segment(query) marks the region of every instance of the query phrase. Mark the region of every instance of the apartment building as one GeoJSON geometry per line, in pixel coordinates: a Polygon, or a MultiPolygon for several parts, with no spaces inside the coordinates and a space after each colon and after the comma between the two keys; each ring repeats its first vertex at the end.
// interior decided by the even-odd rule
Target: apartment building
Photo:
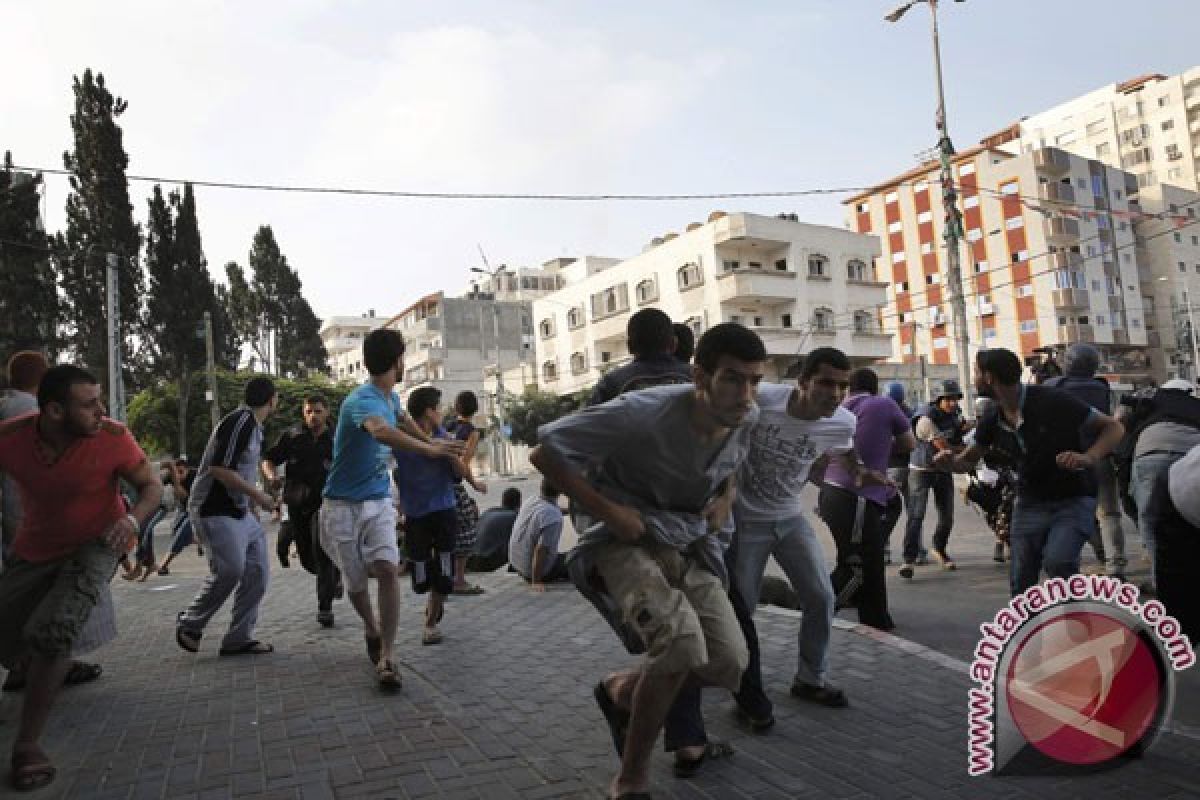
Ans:
{"type": "Polygon", "coordinates": [[[376,315],[375,310],[372,309],[360,316],[333,316],[322,321],[319,335],[326,349],[329,374],[334,381],[363,382],[369,375],[362,363],[362,339],[371,331],[383,325],[387,319],[376,315]]]}
{"type": "Polygon", "coordinates": [[[1150,278],[1142,287],[1147,319],[1154,318],[1154,329],[1150,340],[1155,378],[1159,381],[1179,377],[1195,381],[1200,375],[1197,369],[1197,350],[1191,337],[1195,319],[1200,316],[1200,237],[1200,193],[1162,183],[1140,190],[1139,198],[1144,207],[1159,210],[1137,222],[1139,261],[1146,266],[1150,278]]]}
{"type": "MultiPolygon", "coordinates": [[[[1045,346],[1060,349],[1074,342],[1093,342],[1103,351],[1106,372],[1120,385],[1146,380],[1149,373],[1148,334],[1157,321],[1144,312],[1141,287],[1150,274],[1139,264],[1133,222],[1139,213],[1137,176],[1114,167],[1052,147],[1023,152],[1017,147],[1019,129],[1014,126],[953,157],[953,178],[958,186],[966,241],[960,244],[971,353],[981,347],[1004,347],[1028,358],[1045,346]]],[[[939,166],[931,161],[846,201],[850,229],[881,237],[880,277],[887,284],[888,304],[882,316],[884,330],[895,335],[893,356],[902,362],[955,363],[954,329],[945,278],[946,258],[939,166]]]]}
{"type": "Polygon", "coordinates": [[[532,303],[535,326],[535,362],[538,386],[562,395],[590,388],[604,371],[629,360],[625,332],[629,316],[640,308],[655,306],[700,334],[715,323],[738,322],[755,330],[763,338],[771,358],[770,377],[782,377],[799,354],[823,345],[838,346],[859,363],[871,363],[892,354],[890,336],[879,329],[879,308],[886,298],[886,284],[874,274],[880,244],[875,237],[831,227],[802,223],[793,215],[768,216],[715,211],[705,223],[691,222],[682,233],[671,232],[654,238],[639,255],[626,259],[591,257],[552,260],[543,267],[561,277],[563,288],[532,303]]]}
{"type": "Polygon", "coordinates": [[[1104,87],[1027,118],[1020,123],[1021,149],[1026,152],[1050,146],[1121,168],[1135,175],[1140,188],[1166,183],[1196,191],[1200,190],[1200,69],[1199,65],[1177,75],[1150,74],[1104,87]]]}

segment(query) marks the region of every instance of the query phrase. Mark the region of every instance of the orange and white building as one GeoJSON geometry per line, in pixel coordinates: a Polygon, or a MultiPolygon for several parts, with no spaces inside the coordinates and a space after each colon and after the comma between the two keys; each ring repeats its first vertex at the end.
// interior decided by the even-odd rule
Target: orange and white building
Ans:
{"type": "MultiPolygon", "coordinates": [[[[1133,223],[1139,214],[1137,177],[1117,168],[1052,147],[1020,153],[1016,125],[953,157],[953,176],[958,190],[965,237],[960,250],[971,354],[981,347],[1005,347],[1027,358],[1039,347],[1062,347],[1078,341],[1095,343],[1104,355],[1105,371],[1122,383],[1143,378],[1148,372],[1147,343],[1155,318],[1146,314],[1142,291],[1150,276],[1138,262],[1133,223]]],[[[931,161],[845,201],[851,230],[878,236],[882,246],[876,273],[889,283],[887,303],[880,316],[884,331],[893,333],[894,360],[949,365],[955,360],[953,320],[945,278],[947,267],[939,164],[931,161]]]]}

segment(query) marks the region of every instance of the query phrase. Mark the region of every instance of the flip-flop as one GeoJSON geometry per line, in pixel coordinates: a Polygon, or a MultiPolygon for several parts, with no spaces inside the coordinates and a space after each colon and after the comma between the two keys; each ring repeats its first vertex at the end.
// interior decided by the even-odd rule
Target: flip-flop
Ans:
{"type": "Polygon", "coordinates": [[[402,688],[402,681],[399,673],[396,669],[394,663],[389,660],[376,667],[377,678],[381,689],[388,691],[395,691],[402,688]]]}
{"type": "Polygon", "coordinates": [[[471,596],[484,594],[485,592],[483,587],[476,585],[468,585],[463,587],[456,587],[452,589],[452,594],[457,595],[466,595],[471,596]]]}
{"type": "Polygon", "coordinates": [[[609,728],[613,744],[619,758],[623,758],[623,750],[630,717],[629,712],[620,709],[613,700],[602,680],[594,688],[593,695],[597,704],[605,718],[609,728]]]}
{"type": "Polygon", "coordinates": [[[45,787],[54,781],[56,774],[56,769],[42,752],[19,751],[13,753],[11,761],[11,771],[10,782],[13,789],[23,792],[33,791],[45,787]]]}
{"type": "Polygon", "coordinates": [[[220,656],[247,655],[264,655],[274,652],[274,648],[271,644],[262,642],[255,640],[251,640],[240,645],[230,648],[222,647],[219,651],[220,656]]]}
{"type": "Polygon", "coordinates": [[[201,638],[201,634],[188,631],[180,626],[176,626],[175,638],[178,645],[183,649],[191,653],[198,653],[201,638]]]}
{"type": "Polygon", "coordinates": [[[365,638],[367,653],[372,665],[378,665],[382,655],[382,642],[381,637],[376,637],[366,636],[365,638]]]}
{"type": "Polygon", "coordinates": [[[730,757],[736,752],[732,745],[723,741],[715,740],[707,743],[699,756],[693,759],[681,758],[676,759],[673,769],[676,777],[685,779],[694,776],[707,761],[730,757]]]}
{"type": "Polygon", "coordinates": [[[103,672],[103,667],[99,664],[77,661],[73,661],[62,683],[67,686],[85,683],[95,680],[100,677],[103,672]]]}

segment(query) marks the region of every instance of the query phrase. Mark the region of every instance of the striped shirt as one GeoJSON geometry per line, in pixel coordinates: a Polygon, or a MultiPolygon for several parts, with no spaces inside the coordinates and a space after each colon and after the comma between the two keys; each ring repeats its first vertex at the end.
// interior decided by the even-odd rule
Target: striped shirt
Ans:
{"type": "Polygon", "coordinates": [[[262,429],[249,406],[241,406],[224,417],[211,435],[200,463],[188,501],[188,512],[194,517],[226,516],[241,519],[250,508],[249,499],[241,492],[231,491],[213,477],[212,468],[219,467],[236,470],[244,480],[253,485],[257,480],[263,437],[262,429]]]}

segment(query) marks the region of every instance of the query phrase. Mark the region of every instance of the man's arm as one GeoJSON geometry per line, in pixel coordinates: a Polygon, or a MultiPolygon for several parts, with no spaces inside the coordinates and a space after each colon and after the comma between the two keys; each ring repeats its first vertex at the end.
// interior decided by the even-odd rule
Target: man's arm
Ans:
{"type": "Polygon", "coordinates": [[[105,534],[105,540],[109,547],[121,554],[127,553],[137,541],[141,526],[156,512],[161,502],[163,487],[157,470],[144,458],[131,469],[120,469],[117,474],[137,491],[137,500],[130,513],[116,522],[105,534]]]}
{"type": "Polygon", "coordinates": [[[901,455],[909,453],[916,448],[916,440],[914,435],[911,430],[895,435],[892,450],[896,455],[901,455]]]}
{"type": "Polygon", "coordinates": [[[538,544],[533,553],[531,568],[531,588],[536,592],[541,593],[545,592],[546,587],[541,578],[546,564],[553,559],[556,554],[551,554],[549,549],[546,545],[538,544]]]}
{"type": "Polygon", "coordinates": [[[540,444],[530,453],[529,460],[550,482],[578,504],[591,516],[604,522],[616,538],[629,542],[635,541],[645,533],[645,526],[641,516],[635,509],[613,502],[596,491],[578,469],[540,444]]]}
{"type": "Polygon", "coordinates": [[[947,470],[953,472],[968,472],[972,470],[983,456],[986,449],[977,442],[958,454],[949,449],[943,450],[934,455],[932,464],[935,468],[947,470]]]}
{"type": "Polygon", "coordinates": [[[866,485],[874,485],[891,487],[895,486],[894,482],[884,474],[866,467],[862,462],[856,450],[850,449],[844,451],[830,452],[829,456],[838,460],[853,480],[856,488],[866,485]]]}
{"type": "Polygon", "coordinates": [[[450,458],[456,460],[460,457],[464,449],[463,443],[456,440],[440,439],[431,439],[420,430],[421,436],[415,436],[408,432],[408,427],[415,426],[407,415],[403,419],[405,431],[389,424],[381,417],[369,416],[364,421],[362,426],[364,430],[379,442],[393,449],[420,454],[432,458],[450,458]]]}
{"type": "Polygon", "coordinates": [[[1060,468],[1077,470],[1090,468],[1111,453],[1124,437],[1124,426],[1114,418],[1094,410],[1083,426],[1085,431],[1096,436],[1096,440],[1090,448],[1084,453],[1069,451],[1058,454],[1056,462],[1060,468]]]}
{"type": "Polygon", "coordinates": [[[224,486],[228,491],[242,493],[249,497],[264,510],[273,511],[277,506],[275,499],[269,494],[243,478],[236,470],[224,467],[211,466],[210,470],[213,478],[224,486]]]}
{"type": "Polygon", "coordinates": [[[923,416],[919,418],[916,427],[916,436],[914,440],[915,446],[915,439],[929,442],[933,445],[934,449],[940,452],[951,449],[946,437],[942,432],[937,429],[931,418],[923,416]]]}

